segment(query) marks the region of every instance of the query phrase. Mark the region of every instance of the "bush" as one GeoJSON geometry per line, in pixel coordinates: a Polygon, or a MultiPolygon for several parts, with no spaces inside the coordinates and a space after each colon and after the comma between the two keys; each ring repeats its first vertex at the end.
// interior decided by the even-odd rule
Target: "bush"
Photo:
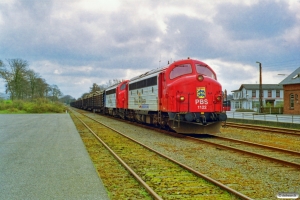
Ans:
{"type": "Polygon", "coordinates": [[[0,101],[0,110],[5,111],[7,112],[5,113],[62,113],[64,112],[66,108],[65,107],[62,103],[58,102],[54,103],[49,101],[45,99],[36,99],[32,101],[25,101],[17,100],[13,101],[9,100],[5,101],[0,101]]]}
{"type": "Polygon", "coordinates": [[[18,113],[20,111],[16,108],[9,108],[8,111],[12,113],[18,113]]]}
{"type": "Polygon", "coordinates": [[[16,100],[12,102],[12,108],[18,109],[19,110],[23,110],[24,102],[20,100],[16,100]]]}
{"type": "Polygon", "coordinates": [[[0,103],[0,110],[5,110],[9,109],[13,107],[12,105],[12,101],[10,100],[1,100],[0,103]]]}
{"type": "Polygon", "coordinates": [[[65,108],[62,103],[57,103],[45,102],[43,103],[39,101],[37,102],[33,102],[27,103],[25,108],[26,112],[31,113],[60,113],[64,112],[65,108]]]}

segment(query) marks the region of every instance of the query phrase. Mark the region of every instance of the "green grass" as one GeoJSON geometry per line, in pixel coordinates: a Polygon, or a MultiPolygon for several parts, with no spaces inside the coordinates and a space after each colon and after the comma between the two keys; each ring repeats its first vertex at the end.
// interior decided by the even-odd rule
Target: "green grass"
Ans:
{"type": "Polygon", "coordinates": [[[6,100],[0,100],[0,114],[15,114],[34,113],[61,113],[65,112],[66,108],[65,107],[62,103],[58,102],[54,102],[54,103],[45,99],[35,99],[37,100],[30,101],[14,100],[16,101],[6,100]]]}

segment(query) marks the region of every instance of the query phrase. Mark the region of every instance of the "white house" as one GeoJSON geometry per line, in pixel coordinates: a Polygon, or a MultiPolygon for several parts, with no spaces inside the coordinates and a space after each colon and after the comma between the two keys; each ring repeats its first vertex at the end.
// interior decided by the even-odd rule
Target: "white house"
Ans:
{"type": "MultiPolygon", "coordinates": [[[[242,84],[238,90],[231,91],[233,96],[233,98],[231,101],[231,110],[242,109],[251,109],[255,111],[258,111],[259,105],[259,84],[242,84]]],[[[275,84],[262,84],[262,101],[263,107],[267,105],[272,106],[283,106],[283,95],[284,97],[283,85],[275,84]]]]}

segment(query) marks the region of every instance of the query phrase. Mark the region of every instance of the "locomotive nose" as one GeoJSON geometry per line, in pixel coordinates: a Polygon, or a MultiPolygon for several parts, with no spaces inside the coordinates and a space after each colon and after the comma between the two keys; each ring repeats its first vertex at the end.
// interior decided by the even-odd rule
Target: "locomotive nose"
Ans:
{"type": "Polygon", "coordinates": [[[215,118],[216,121],[226,121],[227,119],[227,115],[224,113],[220,113],[215,117],[211,117],[214,116],[210,113],[204,113],[202,116],[200,113],[196,113],[191,112],[184,114],[184,119],[189,122],[194,122],[192,121],[201,122],[205,121],[202,119],[206,119],[210,121],[211,118],[215,118]]]}

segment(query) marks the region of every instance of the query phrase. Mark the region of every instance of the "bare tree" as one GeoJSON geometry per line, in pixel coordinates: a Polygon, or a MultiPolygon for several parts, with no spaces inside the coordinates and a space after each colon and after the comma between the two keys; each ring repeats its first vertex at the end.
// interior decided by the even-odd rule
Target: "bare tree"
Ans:
{"type": "Polygon", "coordinates": [[[58,101],[59,97],[63,95],[61,91],[59,89],[57,85],[54,85],[50,86],[50,91],[51,97],[50,95],[52,102],[57,101],[58,101]]]}
{"type": "Polygon", "coordinates": [[[87,95],[89,95],[89,93],[83,93],[81,96],[81,98],[83,98],[87,95]]]}
{"type": "Polygon", "coordinates": [[[0,77],[2,72],[2,71],[4,68],[4,62],[3,64],[2,60],[0,60],[0,77]]]}
{"type": "Polygon", "coordinates": [[[36,93],[38,98],[42,98],[47,97],[47,93],[48,93],[49,86],[44,79],[40,78],[37,78],[36,81],[36,93]]]}
{"type": "MultiPolygon", "coordinates": [[[[10,84],[9,84],[12,79],[12,76],[10,72],[6,69],[6,66],[2,61],[1,59],[0,66],[0,77],[4,79],[6,83],[5,85],[6,89],[5,93],[6,92],[7,93],[11,90],[10,88],[10,84]]],[[[13,93],[13,90],[12,91],[13,93]]]]}
{"type": "Polygon", "coordinates": [[[107,87],[120,83],[125,80],[121,79],[122,80],[118,79],[112,79],[114,80],[109,80],[106,84],[107,87]]]}
{"type": "Polygon", "coordinates": [[[10,59],[12,60],[8,60],[8,62],[10,69],[9,68],[8,70],[1,60],[0,76],[6,81],[6,93],[9,93],[12,100],[15,99],[21,99],[25,97],[26,95],[26,87],[28,82],[26,78],[27,69],[28,65],[27,61],[19,59],[10,59]]]}
{"type": "Polygon", "coordinates": [[[105,90],[103,89],[107,88],[107,85],[105,84],[101,84],[100,86],[99,84],[100,91],[105,90]]]}
{"type": "Polygon", "coordinates": [[[32,70],[28,70],[27,72],[28,82],[29,80],[30,93],[31,99],[33,99],[38,96],[36,94],[37,88],[38,78],[40,78],[39,75],[32,70]]]}
{"type": "Polygon", "coordinates": [[[8,59],[8,65],[5,65],[0,59],[0,78],[4,79],[6,83],[6,93],[10,95],[11,100],[20,99],[24,99],[31,98],[29,99],[49,97],[53,101],[58,101],[58,98],[63,94],[56,85],[49,86],[44,79],[43,79],[36,73],[32,70],[29,70],[27,61],[20,59],[8,59]]]}
{"type": "Polygon", "coordinates": [[[97,91],[100,91],[100,89],[99,85],[98,85],[95,83],[94,82],[92,87],[90,87],[90,93],[93,93],[97,91]]]}
{"type": "Polygon", "coordinates": [[[22,99],[24,96],[26,86],[28,82],[27,81],[26,76],[28,65],[27,61],[19,59],[12,59],[8,61],[10,68],[11,68],[12,76],[11,86],[14,88],[15,92],[15,97],[18,99],[22,99]]]}

